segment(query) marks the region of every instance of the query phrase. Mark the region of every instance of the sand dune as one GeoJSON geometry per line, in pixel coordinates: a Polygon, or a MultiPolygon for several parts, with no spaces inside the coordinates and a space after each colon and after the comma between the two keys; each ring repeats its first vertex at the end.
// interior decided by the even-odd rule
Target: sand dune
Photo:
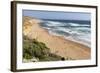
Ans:
{"type": "MultiPolygon", "coordinates": [[[[24,20],[23,34],[27,36],[32,39],[36,38],[37,40],[43,42],[50,48],[51,52],[66,58],[69,57],[71,57],[73,59],[79,59],[77,60],[82,59],[90,59],[91,57],[91,49],[88,47],[82,44],[75,42],[74,42],[69,39],[67,40],[62,37],[58,36],[56,36],[49,34],[47,30],[43,29],[40,25],[39,27],[40,20],[38,20],[34,18],[30,18],[27,20],[28,19],[24,20]]],[[[24,17],[27,18],[29,17],[24,17]]]]}

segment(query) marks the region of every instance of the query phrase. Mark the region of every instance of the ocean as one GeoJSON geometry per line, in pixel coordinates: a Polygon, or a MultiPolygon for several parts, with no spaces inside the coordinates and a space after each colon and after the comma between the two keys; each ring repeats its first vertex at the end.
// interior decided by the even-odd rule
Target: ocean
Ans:
{"type": "Polygon", "coordinates": [[[91,25],[90,21],[86,21],[76,20],[51,20],[47,19],[49,20],[42,20],[41,23],[41,27],[47,30],[48,30],[48,31],[50,34],[58,36],[62,36],[66,39],[67,39],[80,43],[85,45],[89,47],[91,46],[91,25]]]}

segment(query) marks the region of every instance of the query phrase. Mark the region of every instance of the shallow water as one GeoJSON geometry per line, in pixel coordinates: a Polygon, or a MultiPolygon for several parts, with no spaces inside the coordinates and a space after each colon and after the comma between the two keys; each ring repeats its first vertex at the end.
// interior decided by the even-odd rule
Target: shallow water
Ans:
{"type": "Polygon", "coordinates": [[[67,21],[63,20],[65,21],[61,20],[62,21],[58,20],[60,21],[54,20],[42,20],[41,25],[44,29],[47,29],[50,34],[58,36],[62,36],[66,39],[69,39],[83,44],[89,47],[91,46],[91,23],[90,25],[89,21],[74,21],[76,20],[72,21],[67,21]]]}

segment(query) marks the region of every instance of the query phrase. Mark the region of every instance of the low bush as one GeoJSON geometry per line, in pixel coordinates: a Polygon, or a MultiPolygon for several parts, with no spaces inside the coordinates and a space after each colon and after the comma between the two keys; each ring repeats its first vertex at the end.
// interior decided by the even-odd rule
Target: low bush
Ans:
{"type": "Polygon", "coordinates": [[[50,48],[47,47],[45,43],[37,41],[36,39],[29,39],[25,36],[22,38],[24,38],[23,41],[23,58],[26,59],[32,59],[34,57],[38,58],[40,62],[41,61],[54,61],[61,60],[61,57],[57,55],[53,54],[50,52],[50,48]]]}

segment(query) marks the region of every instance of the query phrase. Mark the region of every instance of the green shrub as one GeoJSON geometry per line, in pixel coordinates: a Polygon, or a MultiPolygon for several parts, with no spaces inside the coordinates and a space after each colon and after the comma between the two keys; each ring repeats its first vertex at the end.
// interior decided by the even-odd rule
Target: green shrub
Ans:
{"type": "Polygon", "coordinates": [[[32,56],[30,54],[26,53],[24,53],[24,58],[27,59],[32,59],[32,56]]]}
{"type": "Polygon", "coordinates": [[[51,53],[50,50],[51,49],[47,47],[45,43],[37,41],[38,40],[34,39],[33,40],[28,38],[25,36],[23,36],[24,40],[23,38],[23,58],[26,59],[32,59],[34,57],[38,58],[40,62],[41,61],[54,61],[61,60],[61,57],[51,53]]]}

